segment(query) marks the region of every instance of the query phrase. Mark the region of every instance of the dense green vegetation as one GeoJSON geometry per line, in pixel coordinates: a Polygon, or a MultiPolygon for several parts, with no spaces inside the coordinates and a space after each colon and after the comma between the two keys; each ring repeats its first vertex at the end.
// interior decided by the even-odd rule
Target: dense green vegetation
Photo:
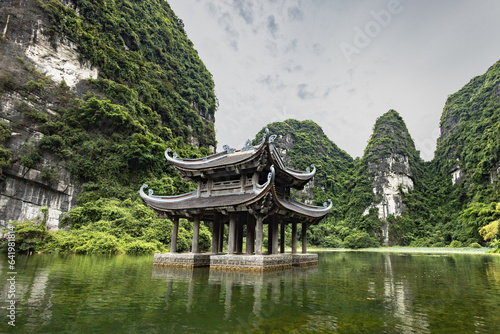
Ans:
{"type": "MultiPolygon", "coordinates": [[[[18,252],[24,253],[43,252],[92,254],[131,253],[152,253],[160,251],[166,251],[171,237],[172,223],[168,220],[159,218],[139,200],[133,201],[129,199],[122,201],[115,199],[102,198],[96,201],[88,202],[70,211],[63,219],[61,227],[69,228],[69,231],[62,229],[54,233],[48,232],[45,226],[46,220],[47,208],[42,209],[43,217],[29,221],[21,222],[11,222],[15,227],[16,245],[18,252]]],[[[192,224],[180,219],[177,248],[179,252],[189,251],[191,246],[192,224]]],[[[206,226],[202,224],[200,228],[200,246],[202,250],[208,250],[211,245],[211,236],[206,226]]],[[[6,248],[6,243],[0,246],[6,248]]]]}
{"type": "MultiPolygon", "coordinates": [[[[373,208],[366,212],[371,203],[376,203],[381,200],[372,193],[375,174],[384,174],[389,167],[384,165],[384,159],[391,157],[400,162],[400,166],[392,166],[403,173],[404,163],[407,159],[410,169],[409,174],[414,184],[414,189],[406,193],[400,189],[406,210],[402,216],[388,218],[390,239],[392,243],[399,245],[445,247],[462,247],[487,245],[490,240],[495,247],[495,238],[486,239],[480,233],[481,228],[489,226],[489,233],[485,230],[484,235],[496,234],[498,229],[497,193],[491,197],[492,202],[477,202],[485,194],[474,194],[479,188],[469,179],[453,186],[448,169],[441,173],[439,167],[442,163],[438,157],[431,162],[423,162],[418,152],[402,118],[396,111],[391,110],[376,120],[373,132],[362,158],[353,160],[326,137],[319,126],[310,121],[301,122],[293,120],[269,124],[270,132],[278,135],[276,146],[286,149],[292,166],[302,169],[311,164],[318,166],[318,172],[313,189],[314,203],[319,205],[327,198],[332,198],[334,204],[330,214],[321,223],[310,230],[309,239],[313,245],[324,247],[343,247],[354,248],[371,247],[380,245],[382,220],[378,218],[378,210],[373,208]]],[[[496,184],[484,183],[485,193],[495,194],[496,184]]],[[[312,198],[299,193],[299,199],[312,198]]],[[[257,135],[256,140],[262,136],[263,130],[257,135]]]]}
{"type": "MultiPolygon", "coordinates": [[[[38,222],[15,223],[20,243],[29,243],[22,251],[51,251],[88,253],[133,252],[149,252],[162,250],[170,241],[165,234],[171,227],[171,221],[156,219],[154,214],[139,200],[138,191],[141,184],[147,183],[159,193],[169,195],[189,191],[194,185],[184,183],[165,161],[162,153],[170,147],[184,157],[197,157],[209,154],[209,145],[215,146],[214,115],[217,105],[212,77],[199,58],[184,30],[182,22],[165,1],[74,1],[78,12],[56,0],[35,0],[42,18],[48,21],[50,39],[56,49],[62,38],[70,39],[76,45],[81,57],[99,69],[99,79],[82,81],[76,89],[69,88],[63,80],[59,85],[35,69],[34,64],[25,59],[7,59],[7,54],[2,55],[12,66],[0,68],[0,94],[18,93],[21,97],[15,108],[22,118],[17,123],[0,122],[0,172],[14,163],[40,170],[42,179],[50,184],[56,182],[61,169],[67,169],[79,184],[78,206],[64,219],[68,229],[47,235],[38,222]],[[17,126],[34,128],[45,135],[38,141],[26,141],[15,154],[8,147],[10,133],[17,126]],[[26,229],[42,233],[42,237],[33,237],[26,229]],[[200,148],[191,146],[194,137],[200,148]]],[[[210,242],[206,228],[202,226],[202,248],[210,242]]],[[[186,250],[190,247],[181,236],[180,250],[186,250]]],[[[187,236],[189,229],[186,223],[179,233],[187,236]]],[[[10,43],[7,38],[0,43],[10,43]]]]}
{"type": "Polygon", "coordinates": [[[486,240],[480,236],[479,230],[497,219],[493,209],[500,200],[500,187],[497,170],[500,166],[500,62],[496,62],[485,74],[473,79],[459,91],[448,98],[441,120],[441,132],[434,158],[431,162],[425,164],[424,172],[413,192],[406,196],[405,201],[409,209],[407,214],[397,219],[400,223],[411,226],[413,230],[418,230],[413,245],[423,246],[455,244],[459,243],[465,246],[475,243],[486,245],[486,240]],[[459,167],[463,175],[460,183],[452,185],[450,172],[457,170],[459,167]]]}
{"type": "Polygon", "coordinates": [[[500,95],[499,91],[500,83],[500,62],[497,62],[483,75],[474,78],[459,91],[448,98],[441,119],[441,128],[445,129],[439,139],[434,162],[438,171],[444,174],[457,166],[462,170],[467,181],[467,196],[471,199],[488,202],[498,199],[500,187],[497,179],[491,187],[491,175],[500,165],[500,95]]]}
{"type": "MultiPolygon", "coordinates": [[[[14,163],[40,170],[40,178],[48,184],[55,184],[62,169],[69,171],[79,186],[78,206],[68,213],[58,233],[49,233],[45,227],[46,216],[29,222],[15,222],[17,242],[22,252],[133,253],[162,251],[168,248],[171,221],[157,218],[138,197],[140,184],[147,183],[158,193],[172,195],[192,190],[195,185],[183,182],[162,157],[166,148],[172,148],[183,157],[205,156],[216,143],[213,122],[217,104],[212,77],[199,58],[184,30],[182,22],[172,11],[167,2],[158,0],[74,1],[78,11],[55,0],[34,0],[41,17],[48,24],[50,39],[55,48],[64,38],[74,42],[82,59],[99,69],[99,77],[70,89],[63,80],[59,85],[35,69],[34,64],[23,58],[6,60],[7,66],[0,68],[0,94],[17,94],[21,99],[15,102],[15,110],[21,117],[15,122],[0,122],[0,182],[4,181],[3,171],[14,163]],[[28,140],[15,150],[10,147],[11,134],[17,127],[33,129],[44,134],[40,141],[28,140]]],[[[384,173],[383,160],[390,157],[408,162],[414,189],[402,194],[405,214],[387,219],[391,241],[398,245],[449,247],[491,244],[499,249],[500,232],[498,228],[500,195],[499,171],[500,165],[500,61],[482,75],[477,77],[448,99],[441,120],[441,134],[434,159],[430,162],[422,161],[403,120],[396,111],[390,110],[377,119],[363,157],[354,159],[328,139],[319,126],[311,121],[288,120],[267,125],[271,133],[278,135],[276,145],[287,150],[286,163],[302,171],[313,163],[317,169],[314,186],[305,193],[292,193],[300,200],[313,200],[313,204],[320,205],[330,197],[334,207],[324,221],[308,230],[308,239],[313,246],[361,248],[381,245],[383,223],[376,208],[366,209],[381,199],[372,192],[376,173],[384,173]],[[459,169],[464,176],[453,186],[450,173],[459,169]]],[[[190,224],[182,220],[179,235],[179,250],[189,250],[190,224]]],[[[209,229],[203,225],[200,233],[202,249],[208,249],[210,242],[209,229]]],[[[254,143],[262,138],[264,128],[256,137],[254,143]]],[[[6,37],[0,43],[11,43],[6,37]]]]}
{"type": "MultiPolygon", "coordinates": [[[[413,175],[416,176],[420,170],[420,166],[422,161],[411,137],[402,118],[397,111],[391,109],[383,115],[377,119],[373,129],[372,135],[366,146],[363,157],[363,161],[366,167],[370,164],[377,164],[381,160],[395,155],[403,157],[407,157],[413,175]]],[[[370,171],[372,175],[374,171],[370,171]]]]}
{"type": "Polygon", "coordinates": [[[213,122],[205,123],[199,115],[212,120],[216,107],[216,102],[212,77],[199,58],[184,30],[182,21],[173,12],[166,1],[155,0],[143,1],[112,1],[78,0],[74,1],[79,13],[55,0],[36,0],[37,4],[42,8],[48,17],[51,27],[51,37],[55,45],[62,35],[76,42],[81,55],[99,69],[100,79],[91,84],[106,93],[107,98],[124,105],[145,119],[147,124],[156,124],[161,116],[162,125],[170,130],[163,135],[187,138],[192,135],[199,139],[202,146],[214,145],[214,136],[213,122]]]}
{"type": "Polygon", "coordinates": [[[5,143],[10,136],[11,132],[9,125],[5,122],[4,121],[0,121],[0,181],[2,181],[2,168],[4,168],[10,166],[12,159],[12,154],[11,150],[5,147],[5,143]]]}
{"type": "MultiPolygon", "coordinates": [[[[290,119],[283,122],[277,122],[267,125],[271,134],[277,134],[275,145],[281,149],[286,149],[287,153],[286,163],[295,169],[304,170],[313,163],[317,169],[312,190],[304,194],[293,192],[300,200],[313,200],[314,205],[322,205],[328,198],[332,199],[333,207],[330,213],[320,224],[308,229],[308,239],[312,245],[324,247],[341,247],[358,248],[378,246],[379,242],[375,237],[375,232],[379,230],[380,224],[375,211],[366,216],[362,216],[363,211],[367,208],[374,198],[369,181],[359,159],[354,160],[344,151],[339,148],[330,140],[326,136],[318,125],[311,121],[299,121],[290,119]]],[[[254,143],[261,139],[265,129],[263,129],[255,136],[254,143]]]]}

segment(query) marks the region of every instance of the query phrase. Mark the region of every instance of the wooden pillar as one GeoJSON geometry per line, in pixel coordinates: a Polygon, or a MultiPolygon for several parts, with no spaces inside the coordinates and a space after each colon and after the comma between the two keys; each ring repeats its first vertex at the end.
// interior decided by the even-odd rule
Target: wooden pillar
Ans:
{"type": "Polygon", "coordinates": [[[273,232],[274,224],[273,217],[269,217],[268,228],[268,254],[273,254],[273,232]]]}
{"type": "Polygon", "coordinates": [[[219,236],[218,243],[219,241],[218,248],[218,252],[221,253],[223,252],[224,237],[225,227],[223,219],[224,218],[220,215],[218,215],[219,229],[219,236]]]}
{"type": "Polygon", "coordinates": [[[285,223],[283,222],[281,222],[280,227],[280,253],[285,253],[285,223]]]}
{"type": "Polygon", "coordinates": [[[192,253],[199,253],[199,234],[200,220],[199,216],[195,216],[193,222],[193,230],[192,249],[192,253]]]}
{"type": "Polygon", "coordinates": [[[177,245],[178,234],[179,218],[178,219],[177,217],[173,219],[173,224],[172,231],[171,244],[170,253],[176,253],[176,249],[177,245]]]}
{"type": "Polygon", "coordinates": [[[297,224],[298,223],[294,222],[292,224],[292,254],[296,254],[297,252],[297,224]]]}
{"type": "Polygon", "coordinates": [[[307,223],[303,223],[302,226],[302,253],[305,254],[307,253],[307,223]]]}
{"type": "Polygon", "coordinates": [[[235,222],[235,229],[234,236],[235,234],[234,243],[234,253],[237,253],[238,251],[239,232],[239,227],[240,229],[238,216],[236,213],[235,222]]]}
{"type": "Polygon", "coordinates": [[[238,253],[242,253],[243,251],[243,236],[244,224],[246,224],[246,217],[245,212],[241,212],[238,214],[237,231],[237,239],[236,252],[238,253]]]}
{"type": "Polygon", "coordinates": [[[257,215],[256,220],[256,229],[255,233],[256,233],[255,253],[257,255],[262,255],[262,251],[263,233],[263,218],[261,215],[257,215]]]}
{"type": "Polygon", "coordinates": [[[232,212],[229,217],[229,225],[228,246],[228,253],[230,254],[234,254],[236,250],[236,226],[237,222],[236,219],[236,215],[232,212]]]}
{"type": "Polygon", "coordinates": [[[219,221],[216,216],[213,221],[212,240],[212,253],[218,253],[219,245],[219,230],[220,226],[219,221]]]}
{"type": "Polygon", "coordinates": [[[279,235],[279,221],[275,218],[273,218],[273,223],[272,232],[273,237],[272,238],[272,254],[278,254],[279,235]]]}
{"type": "Polygon", "coordinates": [[[251,215],[247,215],[247,224],[246,245],[246,254],[248,255],[252,255],[254,251],[255,237],[255,220],[253,216],[251,215]]]}

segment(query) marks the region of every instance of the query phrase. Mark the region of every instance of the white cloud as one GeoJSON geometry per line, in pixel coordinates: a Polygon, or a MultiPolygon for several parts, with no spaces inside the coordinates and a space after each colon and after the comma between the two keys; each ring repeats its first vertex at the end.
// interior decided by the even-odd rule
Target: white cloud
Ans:
{"type": "Polygon", "coordinates": [[[401,13],[391,15],[390,23],[371,31],[370,43],[353,56],[351,63],[347,62],[339,46],[342,42],[354,44],[356,27],[366,32],[365,28],[376,21],[374,14],[388,9],[392,0],[334,1],[319,0],[309,1],[278,0],[265,2],[234,0],[223,0],[200,3],[194,0],[169,0],[171,7],[184,22],[187,33],[205,64],[213,75],[220,107],[216,115],[217,138],[221,147],[224,143],[237,148],[268,123],[289,118],[312,119],[320,125],[330,139],[353,156],[362,155],[376,118],[392,108],[402,115],[412,136],[425,159],[432,159],[442,109],[448,95],[458,90],[474,76],[479,75],[500,58],[500,3],[496,0],[478,0],[473,2],[464,0],[420,1],[400,0],[401,13]]]}

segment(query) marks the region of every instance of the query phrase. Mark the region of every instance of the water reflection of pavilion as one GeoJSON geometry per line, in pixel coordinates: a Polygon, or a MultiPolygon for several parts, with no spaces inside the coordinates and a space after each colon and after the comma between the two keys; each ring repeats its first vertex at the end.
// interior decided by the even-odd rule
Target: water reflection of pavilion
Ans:
{"type": "Polygon", "coordinates": [[[310,277],[316,276],[318,270],[317,266],[309,267],[294,267],[285,271],[258,272],[211,270],[207,268],[182,268],[153,266],[152,279],[163,279],[167,281],[165,296],[166,310],[170,311],[174,308],[178,311],[184,310],[188,313],[204,311],[220,318],[227,319],[231,318],[233,313],[237,308],[240,315],[245,313],[249,316],[262,317],[263,313],[268,313],[269,309],[280,303],[285,299],[289,298],[301,302],[305,307],[308,302],[308,295],[307,282],[310,277]],[[214,304],[220,305],[218,309],[213,307],[214,304]]]}

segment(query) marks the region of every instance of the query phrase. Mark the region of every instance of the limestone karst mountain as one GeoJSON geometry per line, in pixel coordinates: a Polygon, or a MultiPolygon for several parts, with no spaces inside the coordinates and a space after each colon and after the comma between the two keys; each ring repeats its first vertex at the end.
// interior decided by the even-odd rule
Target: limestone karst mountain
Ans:
{"type": "Polygon", "coordinates": [[[57,229],[62,214],[73,207],[102,197],[123,199],[133,197],[141,183],[158,175],[170,175],[163,162],[162,153],[169,146],[189,156],[206,155],[215,145],[214,117],[216,102],[212,77],[199,58],[184,30],[182,20],[177,17],[165,1],[118,1],[114,2],[88,1],[27,0],[0,2],[0,143],[0,222],[31,219],[39,215],[41,206],[48,206],[48,228],[57,229]]]}
{"type": "Polygon", "coordinates": [[[414,189],[414,179],[421,168],[422,162],[404,122],[400,115],[394,110],[390,110],[378,118],[374,126],[372,135],[367,145],[362,160],[362,164],[366,169],[366,173],[372,184],[375,199],[363,214],[368,214],[371,208],[378,208],[378,217],[383,221],[382,230],[382,239],[385,244],[389,244],[389,224],[387,220],[390,215],[400,216],[407,210],[403,200],[403,194],[414,189]]]}

